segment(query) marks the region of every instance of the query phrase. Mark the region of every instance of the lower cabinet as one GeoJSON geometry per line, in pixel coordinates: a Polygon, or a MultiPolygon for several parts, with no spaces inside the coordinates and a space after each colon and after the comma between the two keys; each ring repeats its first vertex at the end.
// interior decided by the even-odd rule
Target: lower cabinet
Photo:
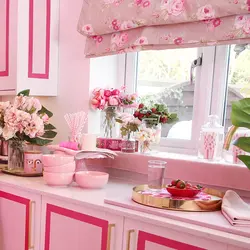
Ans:
{"type": "Polygon", "coordinates": [[[123,250],[171,250],[175,249],[182,250],[197,250],[210,249],[227,250],[227,245],[222,243],[216,242],[213,240],[197,237],[199,236],[189,234],[188,232],[181,232],[177,231],[173,228],[165,228],[129,219],[125,219],[124,228],[123,250]]]}
{"type": "Polygon", "coordinates": [[[123,217],[113,215],[100,211],[94,210],[90,208],[86,208],[82,206],[76,205],[44,197],[42,204],[42,219],[41,242],[41,250],[80,250],[84,249],[93,250],[122,250],[123,217]]]}
{"type": "Polygon", "coordinates": [[[32,193],[26,192],[5,186],[0,185],[0,250],[28,250],[30,249],[39,250],[40,244],[40,220],[41,196],[32,193]]]}

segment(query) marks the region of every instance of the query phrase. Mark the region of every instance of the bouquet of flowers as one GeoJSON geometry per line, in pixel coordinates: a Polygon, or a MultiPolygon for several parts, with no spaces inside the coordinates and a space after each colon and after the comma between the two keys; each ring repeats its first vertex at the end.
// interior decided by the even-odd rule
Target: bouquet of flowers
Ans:
{"type": "Polygon", "coordinates": [[[135,117],[142,121],[142,120],[146,120],[150,124],[153,126],[155,125],[162,124],[170,123],[175,121],[178,120],[177,114],[175,113],[170,113],[168,110],[167,106],[163,104],[155,104],[150,107],[146,107],[142,102],[134,113],[134,117],[135,117]]]}
{"type": "Polygon", "coordinates": [[[156,131],[155,129],[146,127],[143,123],[139,130],[136,134],[135,138],[139,141],[141,150],[141,152],[147,152],[145,151],[150,150],[150,145],[155,142],[156,142],[156,131]]]}
{"type": "Polygon", "coordinates": [[[9,165],[14,161],[16,162],[12,163],[18,165],[23,165],[23,143],[25,142],[41,146],[45,145],[51,142],[56,135],[55,128],[52,124],[49,123],[49,118],[54,115],[44,107],[43,107],[38,99],[29,96],[29,90],[26,90],[19,93],[15,98],[13,104],[9,102],[0,102],[0,138],[3,140],[9,141],[9,165]]]}
{"type": "Polygon", "coordinates": [[[141,121],[137,118],[136,118],[131,114],[127,113],[123,113],[119,115],[117,119],[116,117],[116,121],[121,124],[121,129],[120,127],[121,135],[124,136],[129,136],[127,137],[129,140],[132,132],[137,132],[139,129],[140,124],[141,126],[141,121]]]}

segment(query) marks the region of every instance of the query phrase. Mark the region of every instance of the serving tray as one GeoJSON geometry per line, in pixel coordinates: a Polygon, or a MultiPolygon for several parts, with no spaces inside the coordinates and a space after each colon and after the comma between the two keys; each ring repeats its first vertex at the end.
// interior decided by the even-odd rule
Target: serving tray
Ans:
{"type": "Polygon", "coordinates": [[[39,177],[43,175],[42,173],[25,173],[24,170],[8,170],[8,168],[3,168],[1,171],[6,174],[15,175],[15,176],[28,177],[39,177]]]}
{"type": "Polygon", "coordinates": [[[132,196],[132,200],[140,204],[147,206],[164,209],[183,211],[197,211],[201,212],[210,211],[216,211],[221,209],[222,200],[224,193],[220,191],[208,188],[203,189],[201,193],[196,196],[192,198],[182,197],[175,197],[168,193],[164,186],[161,191],[153,191],[149,189],[148,185],[140,185],[133,188],[132,196]]]}

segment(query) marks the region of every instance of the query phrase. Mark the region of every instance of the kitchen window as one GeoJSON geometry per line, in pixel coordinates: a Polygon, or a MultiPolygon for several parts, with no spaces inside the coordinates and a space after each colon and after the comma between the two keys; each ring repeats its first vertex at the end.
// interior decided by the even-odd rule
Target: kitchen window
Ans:
{"type": "Polygon", "coordinates": [[[230,125],[231,102],[246,97],[250,96],[250,46],[246,44],[241,45],[233,45],[215,46],[199,48],[189,48],[155,51],[143,51],[136,53],[131,53],[124,55],[120,55],[119,62],[119,70],[120,82],[124,81],[128,92],[137,91],[143,103],[147,103],[151,101],[156,102],[164,103],[168,105],[170,111],[178,113],[179,119],[176,123],[163,125],[161,141],[159,146],[160,150],[166,150],[166,147],[178,152],[194,152],[197,147],[197,141],[199,137],[200,128],[206,121],[209,114],[217,114],[226,131],[230,125]],[[198,58],[202,58],[202,65],[195,67],[193,71],[193,82],[190,81],[192,63],[198,58]]]}

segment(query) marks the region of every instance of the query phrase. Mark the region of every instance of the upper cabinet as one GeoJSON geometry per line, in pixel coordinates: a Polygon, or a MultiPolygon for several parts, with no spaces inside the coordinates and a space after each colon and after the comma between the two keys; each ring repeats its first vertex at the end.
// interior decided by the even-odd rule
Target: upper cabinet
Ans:
{"type": "Polygon", "coordinates": [[[21,0],[23,1],[0,0],[0,95],[8,95],[15,94],[25,89],[31,89],[31,95],[46,96],[57,96],[58,72],[58,48],[59,26],[59,0],[21,0]]]}

